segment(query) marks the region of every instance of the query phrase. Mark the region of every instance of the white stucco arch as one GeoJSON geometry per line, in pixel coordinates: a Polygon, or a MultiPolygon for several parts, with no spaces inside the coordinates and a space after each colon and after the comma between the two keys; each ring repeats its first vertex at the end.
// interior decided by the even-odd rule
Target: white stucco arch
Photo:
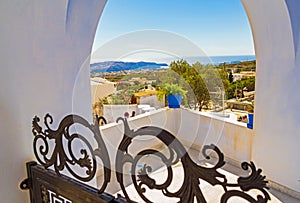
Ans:
{"type": "Polygon", "coordinates": [[[300,192],[300,158],[299,154],[300,136],[300,95],[297,86],[299,85],[300,69],[299,45],[300,18],[299,14],[300,2],[293,0],[263,0],[259,1],[247,0],[242,0],[250,21],[254,40],[257,63],[256,91],[255,108],[255,127],[253,151],[252,150],[253,159],[258,165],[263,168],[264,172],[271,180],[276,182],[289,188],[300,192]]]}
{"type": "Polygon", "coordinates": [[[55,126],[66,114],[75,113],[81,115],[91,121],[92,116],[90,90],[89,67],[89,59],[99,18],[107,0],[51,0],[47,1],[33,0],[6,0],[0,2],[0,24],[1,28],[0,41],[0,127],[1,131],[0,158],[1,167],[0,174],[0,190],[1,202],[14,203],[29,202],[29,193],[19,190],[18,185],[26,175],[25,162],[33,159],[32,138],[30,122],[34,115],[43,116],[49,112],[55,117],[55,126]],[[75,84],[77,89],[75,94],[73,91],[75,84]]]}
{"type": "MultiPolygon", "coordinates": [[[[32,117],[36,114],[41,116],[49,111],[55,116],[57,121],[65,115],[73,112],[90,119],[91,113],[90,92],[84,91],[75,98],[82,104],[82,108],[72,109],[73,98],[72,89],[78,73],[83,66],[83,74],[79,77],[81,88],[85,90],[89,89],[89,63],[84,63],[90,54],[98,21],[107,0],[60,0],[42,1],[36,0],[28,1],[6,0],[0,2],[0,24],[1,28],[0,43],[0,122],[1,136],[0,159],[1,166],[0,181],[0,194],[2,202],[28,202],[28,193],[18,190],[18,184],[26,176],[25,167],[25,162],[33,159],[31,146],[32,139],[30,123],[32,117]],[[46,93],[43,88],[47,87],[46,93]]],[[[297,94],[297,85],[300,75],[300,37],[299,0],[242,0],[250,21],[254,37],[257,60],[257,88],[255,110],[255,133],[253,149],[253,159],[264,171],[269,178],[287,187],[300,192],[299,172],[300,168],[299,146],[300,142],[300,94],[297,94]]]]}

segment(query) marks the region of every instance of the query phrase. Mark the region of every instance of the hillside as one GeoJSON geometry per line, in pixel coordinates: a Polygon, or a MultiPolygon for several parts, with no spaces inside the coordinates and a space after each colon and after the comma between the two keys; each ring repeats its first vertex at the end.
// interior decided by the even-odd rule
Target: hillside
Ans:
{"type": "Polygon", "coordinates": [[[131,62],[113,61],[106,61],[108,62],[103,62],[95,63],[90,65],[90,70],[93,75],[93,73],[112,72],[116,72],[120,71],[129,70],[149,69],[155,69],[163,67],[168,67],[168,64],[163,63],[147,62],[131,62]]]}
{"type": "MultiPolygon", "coordinates": [[[[254,60],[250,61],[247,61],[235,63],[230,64],[226,63],[225,66],[226,71],[233,70],[233,72],[250,71],[256,71],[256,61],[254,60]]],[[[223,69],[224,69],[224,64],[220,64],[216,67],[223,69]]]]}

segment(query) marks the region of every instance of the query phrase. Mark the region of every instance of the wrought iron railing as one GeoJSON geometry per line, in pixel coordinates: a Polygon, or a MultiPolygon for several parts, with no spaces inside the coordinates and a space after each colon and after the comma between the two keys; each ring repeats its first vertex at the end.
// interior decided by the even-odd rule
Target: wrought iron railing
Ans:
{"type": "MultiPolygon", "coordinates": [[[[103,202],[133,202],[131,195],[127,190],[126,184],[124,182],[124,164],[131,164],[131,179],[136,191],[144,202],[153,202],[146,196],[147,190],[154,190],[161,191],[161,194],[167,197],[174,198],[180,202],[185,203],[196,202],[207,202],[200,186],[202,181],[206,181],[213,186],[219,185],[224,189],[219,202],[225,202],[234,197],[238,197],[250,202],[262,203],[270,200],[267,184],[266,177],[261,174],[262,170],[256,168],[253,162],[245,162],[241,164],[242,169],[250,172],[248,176],[238,178],[236,183],[230,183],[225,175],[221,173],[219,169],[225,165],[224,156],[218,147],[214,145],[204,145],[202,152],[206,159],[210,159],[209,151],[214,152],[217,156],[217,163],[210,167],[206,167],[196,163],[193,161],[183,145],[174,135],[164,129],[152,126],[147,126],[134,130],[130,129],[128,122],[123,118],[119,118],[116,122],[123,122],[124,126],[124,132],[122,140],[118,147],[114,171],[116,174],[117,181],[125,197],[112,198],[103,202]],[[135,138],[143,136],[154,136],[167,147],[167,155],[156,149],[145,149],[131,155],[128,150],[135,138]],[[164,164],[167,170],[167,176],[164,183],[159,183],[149,175],[152,170],[151,163],[143,165],[141,168],[137,169],[139,161],[144,157],[150,155],[159,158],[164,164]],[[180,188],[176,192],[172,192],[168,189],[174,178],[172,165],[173,166],[179,162],[181,162],[184,174],[184,179],[180,188]],[[247,192],[252,190],[260,191],[260,195],[252,196],[247,192]]],[[[45,129],[41,128],[39,117],[34,117],[32,124],[32,130],[34,137],[33,143],[34,153],[38,162],[46,169],[53,167],[58,177],[66,178],[60,172],[67,171],[77,180],[85,182],[92,180],[95,176],[97,168],[96,158],[98,158],[102,161],[104,174],[102,186],[97,190],[98,196],[105,193],[106,188],[111,179],[112,172],[109,154],[99,129],[99,121],[97,118],[95,124],[90,124],[83,118],[77,115],[72,115],[66,116],[55,130],[49,126],[53,123],[53,119],[48,113],[44,119],[44,123],[45,129]],[[82,135],[75,129],[87,128],[96,144],[95,148],[90,140],[86,135],[82,135]],[[81,142],[80,148],[74,146],[74,142],[81,142]]],[[[21,188],[33,190],[32,182],[34,182],[28,173],[29,177],[21,183],[21,188]]],[[[48,189],[38,189],[42,191],[40,194],[45,196],[47,200],[56,193],[48,189]]],[[[59,195],[63,198],[63,193],[59,195]]],[[[68,203],[73,202],[68,199],[68,203]]]]}

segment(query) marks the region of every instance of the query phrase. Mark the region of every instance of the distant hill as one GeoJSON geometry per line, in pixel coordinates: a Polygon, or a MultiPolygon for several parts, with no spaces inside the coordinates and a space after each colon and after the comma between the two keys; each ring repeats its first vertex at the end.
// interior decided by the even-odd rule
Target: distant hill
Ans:
{"type": "MultiPolygon", "coordinates": [[[[235,73],[238,73],[242,71],[256,71],[256,60],[251,60],[253,61],[246,61],[235,63],[227,63],[226,62],[225,67],[227,71],[232,71],[233,69],[235,73]]],[[[224,68],[224,64],[221,64],[216,67],[220,68],[224,68]]]]}
{"type": "Polygon", "coordinates": [[[90,72],[93,73],[111,72],[115,72],[127,70],[131,70],[148,69],[155,69],[163,67],[168,67],[168,64],[163,63],[147,62],[132,62],[112,61],[105,61],[107,62],[103,62],[95,63],[90,65],[90,72]]]}

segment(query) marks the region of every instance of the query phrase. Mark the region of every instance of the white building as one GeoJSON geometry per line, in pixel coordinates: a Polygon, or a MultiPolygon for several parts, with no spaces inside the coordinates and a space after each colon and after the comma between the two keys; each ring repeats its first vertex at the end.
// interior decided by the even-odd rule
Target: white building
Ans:
{"type": "Polygon", "coordinates": [[[137,98],[137,104],[142,105],[149,105],[157,109],[164,107],[165,107],[165,103],[164,99],[161,101],[159,101],[157,95],[157,91],[155,90],[146,90],[142,91],[135,93],[135,97],[137,98]]]}
{"type": "Polygon", "coordinates": [[[93,104],[101,99],[110,95],[116,92],[116,84],[105,79],[100,77],[93,77],[95,78],[91,78],[91,86],[92,104],[93,104]]]}
{"type": "Polygon", "coordinates": [[[239,73],[234,73],[232,74],[233,76],[233,81],[241,80],[243,77],[243,75],[239,73]]]}

